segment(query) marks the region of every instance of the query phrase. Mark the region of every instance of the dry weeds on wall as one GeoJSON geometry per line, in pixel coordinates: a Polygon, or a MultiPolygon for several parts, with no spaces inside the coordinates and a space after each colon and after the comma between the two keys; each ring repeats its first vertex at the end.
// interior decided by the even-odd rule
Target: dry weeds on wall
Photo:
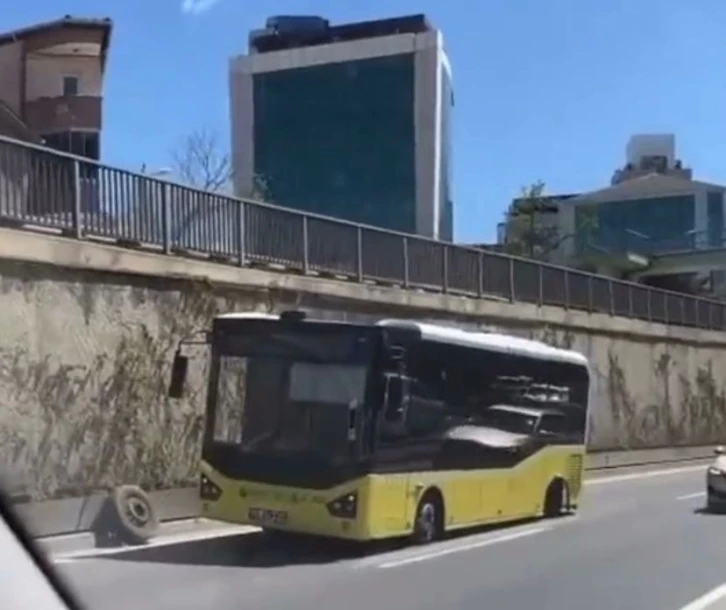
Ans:
{"type": "Polygon", "coordinates": [[[207,327],[215,314],[236,309],[250,309],[249,300],[214,295],[210,286],[195,284],[181,291],[160,292],[147,289],[143,298],[153,301],[158,309],[159,326],[118,322],[118,342],[110,352],[93,354],[87,364],[68,364],[49,354],[32,362],[26,345],[0,346],[0,383],[5,393],[4,398],[20,418],[0,417],[0,451],[5,469],[21,479],[24,492],[34,499],[74,496],[124,483],[139,484],[148,489],[165,488],[191,483],[197,471],[202,430],[207,362],[206,349],[197,350],[190,364],[190,378],[185,399],[180,401],[167,398],[167,387],[172,359],[179,340],[207,327]]]}
{"type": "MultiPolygon", "coordinates": [[[[719,357],[719,349],[700,349],[696,346],[658,344],[650,345],[647,350],[653,359],[649,380],[632,380],[632,375],[643,374],[643,369],[627,362],[637,354],[634,348],[638,345],[631,341],[612,340],[604,336],[592,336],[587,340],[609,342],[606,361],[591,360],[595,374],[601,376],[605,386],[602,399],[605,404],[597,404],[595,408],[604,408],[611,418],[612,425],[606,425],[601,429],[594,429],[595,418],[591,417],[590,438],[599,449],[632,449],[656,447],[699,445],[724,442],[726,429],[726,395],[723,382],[714,373],[714,358],[719,357]],[[636,396],[632,390],[634,386],[647,387],[651,390],[636,396]],[[671,354],[678,353],[680,362],[671,354]]],[[[568,349],[577,349],[578,338],[573,332],[546,327],[533,333],[534,337],[553,346],[568,349]]]]}

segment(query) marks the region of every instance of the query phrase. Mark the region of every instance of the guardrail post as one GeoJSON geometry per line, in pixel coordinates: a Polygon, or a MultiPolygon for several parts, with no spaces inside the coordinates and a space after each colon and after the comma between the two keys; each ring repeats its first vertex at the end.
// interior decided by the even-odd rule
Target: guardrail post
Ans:
{"type": "Polygon", "coordinates": [[[514,258],[509,258],[508,272],[509,294],[509,298],[511,302],[515,302],[516,297],[515,293],[514,264],[514,258]]]}
{"type": "Polygon", "coordinates": [[[615,305],[614,284],[611,278],[607,280],[608,289],[609,303],[609,312],[611,316],[615,314],[615,305]]]}
{"type": "Polygon", "coordinates": [[[632,285],[628,284],[627,288],[628,296],[628,317],[632,318],[633,316],[633,289],[632,285]]]}
{"type": "Polygon", "coordinates": [[[695,319],[696,327],[699,328],[701,327],[700,322],[700,303],[701,299],[699,298],[694,298],[695,319]]]}
{"type": "Polygon", "coordinates": [[[402,240],[403,267],[403,284],[404,288],[408,288],[410,284],[410,274],[409,267],[410,263],[409,258],[409,244],[408,237],[404,236],[402,240]]]}
{"type": "Polygon", "coordinates": [[[171,185],[164,184],[161,189],[162,197],[162,216],[163,246],[165,254],[171,254],[172,249],[171,226],[172,228],[171,215],[171,198],[168,196],[169,190],[173,188],[171,185]]]}
{"type": "Polygon", "coordinates": [[[247,245],[246,235],[247,213],[247,205],[245,201],[241,200],[238,203],[238,229],[239,235],[238,244],[239,266],[245,266],[247,259],[246,253],[247,245]]]}
{"type": "Polygon", "coordinates": [[[646,299],[647,317],[648,321],[652,322],[653,318],[652,311],[652,292],[650,288],[646,286],[646,299]]]}
{"type": "Polygon", "coordinates": [[[302,218],[303,256],[303,273],[308,275],[309,271],[309,246],[308,223],[308,217],[304,214],[302,218]]]}
{"type": "Polygon", "coordinates": [[[356,233],[356,268],[357,282],[362,283],[364,278],[363,255],[363,229],[358,225],[356,233]]]}
{"type": "Polygon", "coordinates": [[[484,255],[483,251],[479,250],[477,254],[477,294],[479,298],[482,298],[484,293],[484,255]]]}
{"type": "Polygon", "coordinates": [[[442,251],[442,293],[448,293],[449,277],[448,260],[449,262],[448,250],[448,246],[443,244],[442,251]]]}
{"type": "Polygon", "coordinates": [[[564,268],[564,307],[566,310],[570,308],[570,276],[569,272],[567,268],[564,268]]]}
{"type": "Polygon", "coordinates": [[[543,275],[544,275],[543,271],[544,269],[543,265],[539,264],[537,265],[538,271],[538,305],[543,307],[544,303],[544,280],[543,275]]]}
{"type": "Polygon", "coordinates": [[[588,275],[587,278],[587,290],[588,308],[588,312],[593,312],[593,280],[592,276],[588,275]]]}
{"type": "Polygon", "coordinates": [[[73,216],[72,220],[73,224],[74,235],[77,239],[81,239],[83,235],[82,195],[81,191],[80,162],[76,159],[72,159],[73,177],[73,189],[74,201],[73,216]]]}

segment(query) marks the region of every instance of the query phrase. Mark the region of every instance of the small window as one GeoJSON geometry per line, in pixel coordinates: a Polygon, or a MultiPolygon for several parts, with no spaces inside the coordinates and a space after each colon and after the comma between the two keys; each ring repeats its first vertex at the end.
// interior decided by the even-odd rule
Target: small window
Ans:
{"type": "Polygon", "coordinates": [[[79,91],[79,78],[76,76],[63,76],[63,96],[74,96],[78,95],[79,91]]]}
{"type": "Polygon", "coordinates": [[[566,423],[564,417],[557,415],[544,415],[541,419],[539,428],[539,432],[549,435],[561,435],[566,433],[566,423]]]}

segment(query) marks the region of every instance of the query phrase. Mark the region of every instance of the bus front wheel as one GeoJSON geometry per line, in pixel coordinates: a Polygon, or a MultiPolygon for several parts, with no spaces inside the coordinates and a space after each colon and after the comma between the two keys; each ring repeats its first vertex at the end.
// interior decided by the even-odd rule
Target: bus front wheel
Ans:
{"type": "Polygon", "coordinates": [[[544,518],[552,518],[560,516],[569,510],[569,489],[566,482],[561,479],[555,479],[549,485],[545,494],[544,507],[544,518]]]}
{"type": "Polygon", "coordinates": [[[427,491],[420,501],[417,507],[415,520],[413,530],[413,540],[415,544],[427,544],[433,542],[438,539],[443,535],[444,525],[444,508],[443,501],[440,494],[437,490],[432,489],[427,491]]]}

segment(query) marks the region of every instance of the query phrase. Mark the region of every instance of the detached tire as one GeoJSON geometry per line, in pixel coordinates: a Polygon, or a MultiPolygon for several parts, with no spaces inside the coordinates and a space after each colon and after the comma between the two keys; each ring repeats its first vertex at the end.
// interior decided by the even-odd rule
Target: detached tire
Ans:
{"type": "Polygon", "coordinates": [[[429,491],[424,494],[417,507],[412,537],[414,543],[420,545],[428,544],[442,538],[444,527],[444,509],[443,502],[437,493],[429,491]]]}
{"type": "Polygon", "coordinates": [[[125,485],[114,489],[111,495],[111,501],[117,517],[121,536],[126,543],[133,544],[143,544],[156,534],[159,528],[158,517],[148,496],[140,487],[131,485],[125,485]]]}
{"type": "Polygon", "coordinates": [[[554,518],[564,515],[569,509],[569,489],[566,482],[560,479],[555,479],[550,484],[547,489],[545,496],[543,515],[546,518],[554,518]]]}

